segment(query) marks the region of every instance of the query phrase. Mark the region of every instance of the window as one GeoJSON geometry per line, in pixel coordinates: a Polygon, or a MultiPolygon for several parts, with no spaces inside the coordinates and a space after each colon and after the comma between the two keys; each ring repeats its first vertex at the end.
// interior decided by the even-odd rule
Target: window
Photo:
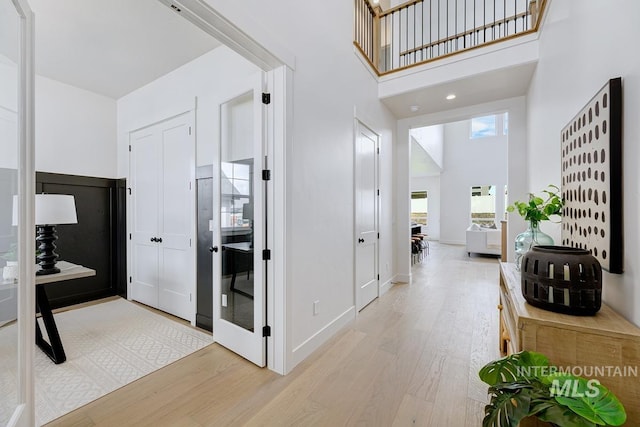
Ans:
{"type": "Polygon", "coordinates": [[[505,113],[497,115],[490,115],[472,118],[471,120],[470,139],[475,139],[498,136],[504,136],[508,135],[508,113],[505,113]]]}
{"type": "Polygon", "coordinates": [[[419,192],[412,192],[411,197],[411,222],[415,224],[427,225],[427,191],[421,191],[419,192]]]}
{"type": "Polygon", "coordinates": [[[489,116],[477,117],[471,119],[471,139],[483,138],[490,136],[496,136],[496,115],[491,115],[489,116]]]}
{"type": "Polygon", "coordinates": [[[503,116],[503,135],[508,135],[509,123],[509,115],[507,111],[503,116]]]}
{"type": "Polygon", "coordinates": [[[491,226],[495,224],[496,216],[495,206],[496,204],[496,186],[492,185],[487,186],[475,186],[471,187],[471,222],[484,226],[491,226]]]}
{"type": "Polygon", "coordinates": [[[244,160],[246,161],[228,162],[221,162],[221,189],[222,195],[221,204],[221,227],[225,228],[242,227],[251,227],[252,213],[252,197],[251,190],[252,168],[252,160],[244,160]]]}

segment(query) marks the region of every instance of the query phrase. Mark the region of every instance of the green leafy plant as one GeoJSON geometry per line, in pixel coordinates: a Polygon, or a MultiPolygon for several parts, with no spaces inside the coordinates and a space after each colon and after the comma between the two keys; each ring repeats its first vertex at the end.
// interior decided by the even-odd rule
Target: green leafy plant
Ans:
{"type": "Polygon", "coordinates": [[[572,427],[620,426],[626,421],[626,412],[617,397],[596,380],[589,380],[562,371],[551,365],[545,356],[535,352],[523,351],[489,363],[479,371],[480,379],[489,385],[490,402],[485,407],[485,416],[483,420],[483,427],[516,427],[525,417],[534,417],[557,426],[572,427]]]}
{"type": "Polygon", "coordinates": [[[564,202],[559,194],[560,189],[554,185],[549,185],[546,190],[542,191],[542,197],[530,193],[528,202],[515,201],[513,204],[507,207],[507,212],[512,212],[516,210],[525,220],[535,225],[541,221],[545,220],[549,220],[552,215],[561,215],[564,202]]]}

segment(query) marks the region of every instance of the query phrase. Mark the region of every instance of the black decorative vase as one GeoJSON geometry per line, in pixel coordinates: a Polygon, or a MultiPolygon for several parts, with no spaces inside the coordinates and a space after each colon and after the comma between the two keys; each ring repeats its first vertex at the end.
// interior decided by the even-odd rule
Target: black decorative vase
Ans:
{"type": "Polygon", "coordinates": [[[39,244],[38,248],[39,253],[36,257],[40,267],[40,269],[36,271],[36,275],[42,275],[55,274],[60,272],[59,268],[55,267],[59,255],[55,251],[56,247],[55,242],[58,237],[56,233],[55,226],[51,225],[37,225],[37,235],[36,240],[39,244]]]}
{"type": "Polygon", "coordinates": [[[561,246],[535,246],[523,256],[521,268],[521,286],[523,295],[527,302],[534,306],[551,311],[574,315],[595,315],[601,306],[602,280],[602,270],[598,261],[586,250],[561,246]]]}

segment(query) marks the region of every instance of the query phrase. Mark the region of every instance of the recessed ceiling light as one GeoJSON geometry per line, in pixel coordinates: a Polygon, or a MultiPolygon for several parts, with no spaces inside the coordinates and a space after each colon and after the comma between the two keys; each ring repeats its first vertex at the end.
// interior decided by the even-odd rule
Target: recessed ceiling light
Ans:
{"type": "Polygon", "coordinates": [[[421,108],[417,105],[414,105],[410,106],[411,113],[412,112],[416,112],[421,108]]]}
{"type": "Polygon", "coordinates": [[[446,96],[447,101],[448,100],[452,100],[456,98],[456,95],[454,94],[450,94],[446,96]]]}

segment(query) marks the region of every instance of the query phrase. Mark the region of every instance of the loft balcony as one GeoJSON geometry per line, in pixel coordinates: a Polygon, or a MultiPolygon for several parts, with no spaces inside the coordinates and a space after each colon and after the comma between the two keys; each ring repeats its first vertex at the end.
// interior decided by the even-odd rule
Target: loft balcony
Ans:
{"type": "Polygon", "coordinates": [[[398,119],[428,114],[522,96],[526,93],[538,62],[539,34],[545,10],[549,8],[550,0],[415,0],[384,11],[379,7],[372,6],[369,0],[355,0],[354,49],[364,65],[378,79],[378,97],[398,119]],[[452,101],[447,99],[448,94],[465,94],[452,101]]]}
{"type": "Polygon", "coordinates": [[[378,6],[374,6],[367,0],[355,0],[354,44],[378,76],[383,76],[476,49],[511,40],[537,32],[547,0],[414,0],[384,11],[378,6]]]}

